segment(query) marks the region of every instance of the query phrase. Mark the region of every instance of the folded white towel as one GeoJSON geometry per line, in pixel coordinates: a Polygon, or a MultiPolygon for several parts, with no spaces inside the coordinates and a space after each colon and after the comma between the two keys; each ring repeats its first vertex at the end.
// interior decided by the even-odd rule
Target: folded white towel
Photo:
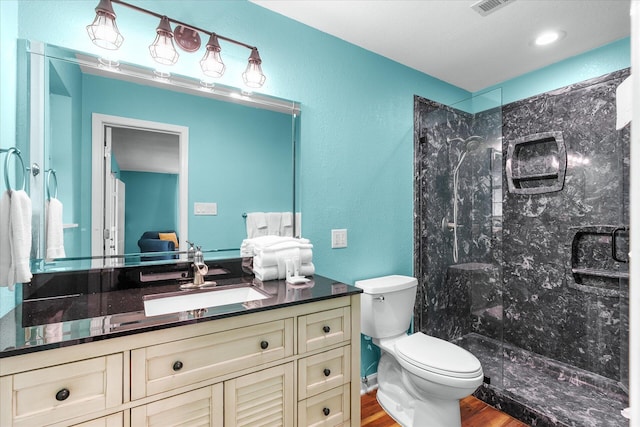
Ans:
{"type": "MultiPolygon", "coordinates": [[[[258,268],[254,267],[254,273],[256,278],[262,281],[274,280],[279,279],[285,279],[286,276],[283,273],[282,277],[279,273],[279,268],[276,266],[269,267],[262,267],[258,268]]],[[[315,272],[315,268],[312,262],[307,264],[301,264],[299,271],[299,276],[312,276],[315,272]]]]}
{"type": "Polygon", "coordinates": [[[14,283],[9,280],[9,273],[11,262],[10,231],[10,207],[11,201],[9,191],[5,191],[0,198],[0,286],[13,288],[14,283]]]}
{"type": "Polygon", "coordinates": [[[243,257],[248,256],[252,256],[256,254],[260,251],[285,242],[293,242],[297,245],[311,243],[308,239],[301,238],[299,239],[291,237],[285,237],[273,235],[267,235],[265,236],[261,236],[248,239],[244,239],[241,245],[241,254],[243,257]]]}
{"type": "Polygon", "coordinates": [[[32,234],[31,224],[32,214],[31,200],[24,190],[11,191],[10,220],[10,243],[12,260],[9,272],[9,280],[18,283],[29,282],[32,277],[30,270],[30,257],[32,234]]]}
{"type": "MultiPolygon", "coordinates": [[[[264,267],[277,265],[277,259],[281,256],[279,251],[267,250],[263,250],[254,256],[254,266],[260,267],[264,267]]],[[[298,247],[298,253],[296,256],[300,257],[300,262],[303,264],[312,262],[313,255],[312,248],[311,250],[312,244],[302,245],[300,246],[310,246],[308,247],[298,247]]]]}
{"type": "Polygon", "coordinates": [[[57,199],[52,197],[47,204],[46,227],[46,259],[65,258],[63,228],[63,204],[57,199]]]}
{"type": "Polygon", "coordinates": [[[248,213],[246,219],[246,227],[247,237],[250,238],[267,235],[268,234],[266,216],[264,212],[255,212],[251,213],[248,213]]]}

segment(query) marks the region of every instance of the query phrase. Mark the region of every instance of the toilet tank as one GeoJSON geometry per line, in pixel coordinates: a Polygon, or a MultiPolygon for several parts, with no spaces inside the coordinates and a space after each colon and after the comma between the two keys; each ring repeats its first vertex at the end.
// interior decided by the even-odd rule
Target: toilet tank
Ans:
{"type": "Polygon", "coordinates": [[[413,277],[397,275],[392,275],[364,280],[356,281],[355,286],[363,290],[361,297],[361,332],[373,338],[387,338],[404,334],[409,328],[413,315],[417,284],[417,279],[413,277]]]}

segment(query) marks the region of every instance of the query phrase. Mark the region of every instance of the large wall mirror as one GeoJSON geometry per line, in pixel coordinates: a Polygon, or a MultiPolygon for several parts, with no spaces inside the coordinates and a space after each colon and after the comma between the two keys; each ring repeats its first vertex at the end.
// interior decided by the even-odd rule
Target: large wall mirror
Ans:
{"type": "Polygon", "coordinates": [[[295,205],[296,145],[298,140],[300,108],[298,103],[257,94],[248,94],[235,88],[203,85],[197,80],[181,76],[159,77],[151,70],[129,64],[109,64],[89,54],[35,42],[21,41],[17,74],[26,77],[18,86],[18,120],[29,132],[18,132],[22,150],[29,162],[39,164],[41,173],[29,179],[34,211],[32,257],[33,272],[88,268],[182,259],[188,248],[187,239],[202,247],[207,258],[235,257],[246,234],[245,215],[251,212],[299,212],[295,205]],[[57,198],[63,206],[64,258],[47,258],[46,210],[51,197],[57,198]],[[164,246],[142,248],[138,241],[148,232],[174,232],[178,240],[178,251],[166,253],[164,246]]]}

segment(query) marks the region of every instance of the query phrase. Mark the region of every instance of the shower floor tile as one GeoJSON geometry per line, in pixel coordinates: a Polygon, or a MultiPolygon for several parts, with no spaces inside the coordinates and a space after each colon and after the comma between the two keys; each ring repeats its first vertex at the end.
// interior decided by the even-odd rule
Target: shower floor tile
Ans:
{"type": "Polygon", "coordinates": [[[541,415],[541,419],[549,420],[534,425],[590,427],[617,427],[628,426],[628,420],[622,417],[620,411],[628,406],[628,398],[617,382],[518,348],[503,345],[498,341],[475,334],[469,334],[460,339],[457,343],[473,353],[481,361],[486,376],[490,377],[490,388],[498,395],[502,394],[508,398],[517,401],[529,411],[541,415]]]}

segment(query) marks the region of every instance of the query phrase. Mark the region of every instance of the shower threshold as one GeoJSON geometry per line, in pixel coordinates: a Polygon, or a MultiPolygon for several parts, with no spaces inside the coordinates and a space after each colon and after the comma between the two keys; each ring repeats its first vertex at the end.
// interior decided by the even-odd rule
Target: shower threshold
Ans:
{"type": "Polygon", "coordinates": [[[481,362],[486,375],[490,380],[490,384],[485,384],[476,391],[475,396],[530,425],[540,427],[552,426],[591,427],[628,427],[628,420],[621,416],[621,410],[628,406],[628,395],[618,382],[592,373],[501,342],[475,333],[471,333],[460,338],[455,343],[475,354],[481,362]]]}

